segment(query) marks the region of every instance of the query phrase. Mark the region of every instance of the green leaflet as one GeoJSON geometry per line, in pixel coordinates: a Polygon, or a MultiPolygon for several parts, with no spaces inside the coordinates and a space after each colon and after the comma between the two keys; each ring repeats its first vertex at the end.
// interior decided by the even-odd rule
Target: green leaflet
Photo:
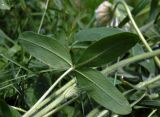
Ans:
{"type": "Polygon", "coordinates": [[[85,29],[78,32],[75,36],[75,40],[76,42],[91,41],[97,41],[101,39],[105,38],[109,36],[111,36],[115,34],[122,33],[123,31],[117,28],[110,28],[104,27],[101,27],[97,28],[85,29]]]}
{"type": "Polygon", "coordinates": [[[118,114],[125,115],[125,114],[129,114],[131,111],[130,105],[129,104],[125,97],[112,85],[110,81],[108,81],[106,77],[104,77],[101,73],[96,71],[92,69],[86,68],[88,69],[80,69],[76,70],[76,74],[77,80],[80,86],[81,89],[82,87],[82,90],[86,90],[87,92],[96,102],[110,110],[118,114]]]}
{"type": "Polygon", "coordinates": [[[19,38],[21,43],[23,46],[30,54],[38,59],[51,67],[56,68],[54,69],[59,69],[64,70],[70,68],[71,64],[72,64],[70,55],[68,50],[62,46],[59,42],[54,39],[50,38],[46,36],[41,35],[31,32],[25,32],[21,34],[19,38]]]}
{"type": "Polygon", "coordinates": [[[114,60],[119,56],[123,54],[129,50],[129,49],[135,45],[138,39],[137,35],[136,35],[132,33],[126,32],[122,32],[124,33],[115,34],[115,35],[104,38],[94,43],[86,49],[82,55],[79,59],[76,64],[77,67],[84,66],[93,67],[102,65],[110,62],[114,60]]]}

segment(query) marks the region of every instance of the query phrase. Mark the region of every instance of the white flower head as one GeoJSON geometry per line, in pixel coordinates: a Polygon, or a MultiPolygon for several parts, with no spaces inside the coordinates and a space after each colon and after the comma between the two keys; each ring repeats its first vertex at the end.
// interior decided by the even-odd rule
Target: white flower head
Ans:
{"type": "Polygon", "coordinates": [[[95,11],[96,23],[102,25],[100,24],[105,24],[109,22],[112,18],[112,4],[107,1],[103,1],[105,2],[101,3],[95,11]]]}

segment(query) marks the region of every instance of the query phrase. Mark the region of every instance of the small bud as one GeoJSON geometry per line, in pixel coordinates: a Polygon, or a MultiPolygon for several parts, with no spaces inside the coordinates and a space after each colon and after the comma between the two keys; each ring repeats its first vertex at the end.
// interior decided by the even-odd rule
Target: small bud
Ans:
{"type": "Polygon", "coordinates": [[[96,23],[98,25],[104,25],[110,22],[112,18],[113,13],[112,12],[112,7],[111,3],[107,2],[109,1],[103,1],[105,2],[101,3],[95,11],[96,23]]]}
{"type": "Polygon", "coordinates": [[[70,87],[64,92],[64,97],[66,98],[70,98],[74,96],[76,96],[80,93],[79,92],[78,88],[74,85],[70,87]]]}

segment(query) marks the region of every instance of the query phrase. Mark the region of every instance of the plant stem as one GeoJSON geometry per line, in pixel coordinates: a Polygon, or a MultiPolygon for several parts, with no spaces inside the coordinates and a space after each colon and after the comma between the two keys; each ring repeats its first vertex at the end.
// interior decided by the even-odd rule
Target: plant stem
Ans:
{"type": "Polygon", "coordinates": [[[142,100],[146,95],[146,91],[140,98],[131,104],[131,108],[132,107],[142,100]]]}
{"type": "Polygon", "coordinates": [[[143,89],[143,88],[148,86],[160,80],[160,75],[157,76],[157,77],[150,79],[147,80],[139,83],[135,86],[137,89],[143,89]]]}
{"type": "Polygon", "coordinates": [[[31,112],[38,106],[36,105],[39,105],[46,97],[54,88],[65,76],[71,72],[74,68],[70,67],[72,68],[70,68],[59,77],[54,83],[43,95],[36,103],[29,111],[26,111],[28,112],[24,114],[23,117],[29,117],[31,112]]]}
{"type": "Polygon", "coordinates": [[[157,110],[158,109],[154,109],[147,117],[152,117],[155,113],[157,110]]]}
{"type": "MultiPolygon", "coordinates": [[[[76,83],[76,79],[73,79],[70,81],[58,90],[52,95],[56,96],[60,95],[62,92],[63,92],[68,88],[76,83]]],[[[52,96],[52,97],[53,97],[53,96],[52,96]]]]}
{"type": "Polygon", "coordinates": [[[47,0],[44,11],[40,24],[39,29],[38,27],[38,32],[37,33],[39,34],[43,24],[46,13],[48,6],[49,0],[47,0]]]}
{"type": "Polygon", "coordinates": [[[128,95],[137,89],[134,88],[132,89],[131,89],[127,91],[124,92],[123,95],[128,95]]]}
{"type": "Polygon", "coordinates": [[[62,94],[58,97],[52,102],[47,105],[47,106],[35,114],[34,116],[37,117],[43,116],[49,112],[54,108],[64,101],[65,100],[66,100],[76,95],[78,95],[78,89],[76,88],[76,84],[72,86],[71,86],[67,89],[65,90],[63,94],[62,94]]]}
{"type": "Polygon", "coordinates": [[[45,115],[43,116],[45,117],[49,117],[56,112],[65,106],[71,103],[76,99],[78,98],[78,96],[68,101],[62,105],[51,111],[45,115]]]}
{"type": "Polygon", "coordinates": [[[91,110],[91,112],[90,112],[85,116],[88,117],[94,117],[98,114],[100,110],[97,108],[93,108],[95,109],[91,110]]]}
{"type": "Polygon", "coordinates": [[[12,108],[24,113],[27,111],[23,109],[18,107],[13,106],[9,106],[12,108]]]}
{"type": "Polygon", "coordinates": [[[107,110],[103,110],[103,111],[99,113],[96,117],[103,117],[109,115],[109,111],[107,110]]]}
{"type": "Polygon", "coordinates": [[[62,102],[65,98],[63,94],[58,97],[45,108],[44,108],[38,112],[38,113],[33,116],[37,117],[42,117],[46,114],[52,109],[54,108],[62,102]]]}
{"type": "MultiPolygon", "coordinates": [[[[115,8],[120,4],[122,4],[125,8],[128,15],[132,23],[132,25],[133,25],[141,40],[145,46],[148,51],[151,52],[153,51],[145,39],[138,27],[134,20],[130,11],[126,3],[122,0],[123,1],[119,1],[116,5],[115,8]]],[[[159,58],[155,56],[154,59],[157,64],[157,65],[160,69],[160,62],[159,58]]]]}
{"type": "Polygon", "coordinates": [[[156,51],[144,53],[144,54],[139,55],[129,58],[125,60],[120,61],[120,62],[108,67],[104,70],[103,69],[102,73],[107,74],[112,72],[116,70],[121,67],[123,67],[128,64],[132,63],[145,59],[150,58],[154,56],[156,56],[160,54],[160,50],[156,50],[156,51]]]}
{"type": "Polygon", "coordinates": [[[47,104],[52,100],[53,100],[53,98],[59,95],[67,89],[76,83],[76,81],[77,80],[73,79],[70,81],[65,85],[58,90],[56,92],[49,96],[43,101],[38,105],[37,106],[30,114],[31,115],[41,108],[47,104]]]}

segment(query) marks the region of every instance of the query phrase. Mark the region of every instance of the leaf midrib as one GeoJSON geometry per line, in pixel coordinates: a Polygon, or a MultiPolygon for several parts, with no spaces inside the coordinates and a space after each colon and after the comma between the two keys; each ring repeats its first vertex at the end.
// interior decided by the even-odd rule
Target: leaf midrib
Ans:
{"type": "Polygon", "coordinates": [[[84,74],[77,70],[74,70],[83,76],[88,80],[94,84],[98,87],[104,92],[105,92],[105,94],[109,96],[111,98],[115,100],[115,102],[117,102],[120,106],[124,104],[119,103],[114,97],[113,97],[106,92],[105,91],[101,86],[97,85],[94,81],[89,78],[84,74]]]}
{"type": "Polygon", "coordinates": [[[72,65],[72,63],[71,63],[60,55],[53,51],[43,46],[37,44],[31,41],[27,40],[24,40],[26,39],[21,37],[21,40],[31,43],[34,45],[35,45],[47,50],[53,54],[54,54],[65,61],[66,62],[70,65],[72,65]]]}

